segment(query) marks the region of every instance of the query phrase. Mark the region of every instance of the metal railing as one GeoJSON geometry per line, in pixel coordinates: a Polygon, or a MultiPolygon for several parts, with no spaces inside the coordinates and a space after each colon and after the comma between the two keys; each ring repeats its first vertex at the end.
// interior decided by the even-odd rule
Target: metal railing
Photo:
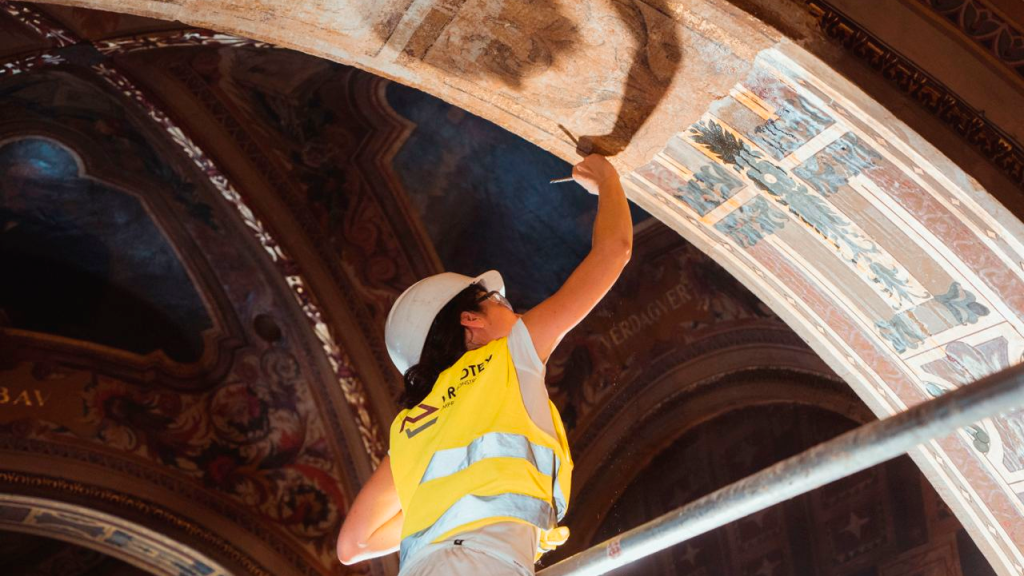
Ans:
{"type": "Polygon", "coordinates": [[[577,554],[539,572],[537,576],[592,576],[604,573],[792,498],[899,456],[920,444],[953,432],[959,428],[1024,406],[1024,363],[992,375],[887,418],[867,424],[799,454],[577,554]]]}

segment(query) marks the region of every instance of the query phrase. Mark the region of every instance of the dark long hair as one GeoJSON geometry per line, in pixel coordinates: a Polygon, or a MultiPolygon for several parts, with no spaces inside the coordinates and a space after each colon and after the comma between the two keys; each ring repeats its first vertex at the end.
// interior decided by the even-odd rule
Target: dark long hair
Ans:
{"type": "Polygon", "coordinates": [[[409,368],[404,375],[405,391],[399,402],[405,408],[411,408],[422,402],[430,392],[441,372],[452,366],[467,351],[464,328],[461,324],[461,312],[473,311],[478,313],[481,309],[478,301],[487,291],[479,284],[472,284],[452,298],[435,316],[427,335],[419,363],[409,368]]]}

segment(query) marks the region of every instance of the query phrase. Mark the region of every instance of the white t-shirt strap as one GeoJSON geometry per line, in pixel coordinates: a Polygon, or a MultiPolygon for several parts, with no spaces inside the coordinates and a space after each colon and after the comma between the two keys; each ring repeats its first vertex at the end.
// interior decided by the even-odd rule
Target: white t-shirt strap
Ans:
{"type": "Polygon", "coordinates": [[[549,406],[549,398],[545,382],[546,369],[537,352],[528,329],[521,318],[514,325],[508,337],[508,343],[511,359],[516,370],[520,385],[520,389],[523,402],[529,415],[536,425],[553,436],[555,436],[554,426],[549,406]]]}
{"type": "Polygon", "coordinates": [[[513,361],[518,368],[535,372],[545,372],[545,365],[541,360],[537,352],[531,336],[528,329],[521,317],[514,325],[509,336],[509,346],[513,361]]]}

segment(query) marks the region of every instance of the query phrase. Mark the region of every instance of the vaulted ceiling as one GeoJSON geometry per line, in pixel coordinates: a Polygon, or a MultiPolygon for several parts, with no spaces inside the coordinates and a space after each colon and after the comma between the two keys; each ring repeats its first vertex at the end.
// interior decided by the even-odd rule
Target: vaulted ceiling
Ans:
{"type": "MultiPolygon", "coordinates": [[[[183,24],[53,5],[4,4],[0,52],[1,255],[19,279],[0,286],[0,357],[4,397],[0,410],[6,526],[74,541],[149,564],[252,573],[329,573],[341,569],[332,557],[333,537],[353,493],[382,454],[399,382],[384,353],[381,325],[391,300],[415,279],[436,271],[502,269],[516,303],[527,308],[557,286],[588,247],[592,198],[545,182],[567,173],[578,144],[614,153],[639,210],[635,261],[615,291],[552,359],[548,383],[571,428],[578,466],[577,547],[592,539],[601,519],[656,455],[743,406],[811,405],[859,423],[903,408],[1022,359],[1024,271],[1019,123],[1021,36],[1006,2],[904,0],[881,13],[858,2],[751,1],[664,3],[399,2],[341,5],[85,3],[94,7],[181,20],[183,24]],[[397,82],[276,47],[291,47],[371,70],[397,82]],[[456,107],[401,85],[415,85],[462,107],[456,107]],[[496,122],[528,140],[520,140],[465,110],[496,122]],[[183,545],[168,547],[152,531],[183,545]]],[[[913,456],[1000,574],[1019,566],[1019,417],[982,422],[913,456]]],[[[928,540],[954,575],[969,551],[928,540]]],[[[923,551],[888,547],[892,567],[923,551]]],[[[386,561],[355,569],[386,574],[395,564],[386,561]]]]}

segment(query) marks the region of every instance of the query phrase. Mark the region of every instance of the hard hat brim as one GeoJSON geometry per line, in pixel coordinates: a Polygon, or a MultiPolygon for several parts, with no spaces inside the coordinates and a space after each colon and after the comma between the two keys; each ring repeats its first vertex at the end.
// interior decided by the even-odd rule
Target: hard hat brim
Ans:
{"type": "Polygon", "coordinates": [[[385,340],[389,355],[399,372],[404,373],[419,361],[429,329],[437,313],[455,296],[470,285],[478,283],[487,291],[497,291],[504,297],[505,287],[502,276],[495,270],[490,270],[474,278],[454,273],[442,273],[423,279],[407,289],[396,301],[388,315],[385,325],[385,340]]]}
{"type": "Polygon", "coordinates": [[[480,275],[473,279],[473,282],[467,284],[467,288],[470,284],[480,282],[487,291],[497,291],[503,296],[505,296],[505,287],[503,279],[499,272],[495,270],[490,270],[480,275]]]}

